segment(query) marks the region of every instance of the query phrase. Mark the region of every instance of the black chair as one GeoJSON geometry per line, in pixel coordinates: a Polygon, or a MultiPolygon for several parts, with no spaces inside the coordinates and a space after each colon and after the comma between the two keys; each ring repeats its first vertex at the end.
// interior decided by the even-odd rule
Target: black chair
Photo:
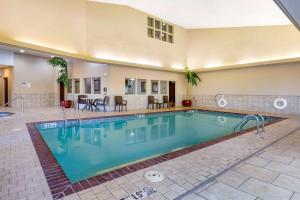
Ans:
{"type": "Polygon", "coordinates": [[[117,105],[119,108],[119,112],[122,111],[123,111],[123,107],[124,107],[126,108],[126,112],[127,110],[127,100],[123,100],[123,97],[121,96],[115,96],[115,107],[114,111],[116,111],[117,105]]]}
{"type": "Polygon", "coordinates": [[[78,95],[77,98],[77,104],[78,110],[81,103],[82,104],[86,105],[87,104],[87,100],[82,98],[88,98],[88,96],[86,95],[78,95]]]}
{"type": "Polygon", "coordinates": [[[148,104],[147,108],[148,110],[151,104],[152,106],[152,108],[153,110],[155,105],[156,107],[157,108],[159,104],[158,100],[153,97],[155,96],[148,96],[148,104]]]}
{"type": "Polygon", "coordinates": [[[103,100],[98,100],[96,105],[100,107],[101,108],[102,106],[105,113],[106,111],[106,106],[107,106],[109,101],[109,97],[107,96],[105,96],[103,100]]]}

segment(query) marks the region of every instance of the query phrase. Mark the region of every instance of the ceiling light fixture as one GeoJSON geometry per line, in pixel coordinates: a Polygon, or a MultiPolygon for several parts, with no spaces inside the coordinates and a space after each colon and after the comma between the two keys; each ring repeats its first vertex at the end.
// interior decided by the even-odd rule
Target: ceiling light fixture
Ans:
{"type": "Polygon", "coordinates": [[[21,52],[19,53],[24,53],[26,51],[22,49],[18,50],[21,52]]]}

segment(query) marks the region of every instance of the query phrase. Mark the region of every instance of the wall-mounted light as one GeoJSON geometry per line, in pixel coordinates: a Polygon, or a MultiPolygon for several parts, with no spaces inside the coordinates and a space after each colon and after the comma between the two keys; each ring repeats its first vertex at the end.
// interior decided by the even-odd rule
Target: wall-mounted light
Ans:
{"type": "Polygon", "coordinates": [[[177,69],[184,69],[186,67],[184,66],[179,64],[175,64],[171,66],[172,68],[177,69]]]}
{"type": "Polygon", "coordinates": [[[121,56],[116,56],[109,54],[95,54],[94,56],[99,59],[102,59],[114,61],[124,62],[136,64],[146,65],[158,67],[162,67],[163,65],[159,62],[157,62],[147,58],[133,58],[121,56]]]}
{"type": "Polygon", "coordinates": [[[74,53],[72,54],[79,53],[75,50],[63,47],[57,46],[50,44],[47,43],[42,41],[35,41],[30,39],[22,38],[15,38],[16,41],[17,39],[17,41],[29,44],[38,46],[46,48],[49,48],[65,52],[70,53],[74,53]]]}
{"type": "Polygon", "coordinates": [[[204,64],[204,68],[212,68],[219,67],[223,65],[221,62],[212,62],[214,63],[209,63],[205,65],[204,64]]]}

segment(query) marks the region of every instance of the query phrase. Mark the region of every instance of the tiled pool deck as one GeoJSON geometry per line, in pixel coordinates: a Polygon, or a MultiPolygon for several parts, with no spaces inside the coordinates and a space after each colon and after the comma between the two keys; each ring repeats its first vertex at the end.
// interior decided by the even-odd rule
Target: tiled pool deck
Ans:
{"type": "MultiPolygon", "coordinates": [[[[300,120],[295,118],[285,120],[268,126],[262,138],[252,132],[222,142],[214,145],[191,152],[176,158],[159,163],[106,182],[97,186],[66,196],[62,199],[97,199],[101,200],[108,199],[119,199],[146,186],[151,186],[158,191],[144,199],[153,199],[157,200],[182,198],[187,199],[287,199],[295,199],[299,198],[300,172],[300,131],[291,132],[300,127],[300,120]],[[276,141],[282,139],[248,160],[237,166],[208,184],[200,188],[199,184],[203,183],[242,159],[276,141]],[[154,184],[149,182],[143,177],[144,172],[151,169],[162,171],[166,177],[164,181],[154,184]]],[[[2,162],[0,174],[0,199],[52,199],[49,187],[40,163],[25,125],[26,122],[44,121],[61,119],[58,108],[47,108],[45,109],[30,109],[24,113],[18,113],[0,121],[0,158],[2,162]]],[[[117,113],[92,113],[86,112],[81,114],[81,117],[91,117],[116,114],[117,113]]],[[[72,109],[66,112],[67,119],[78,116],[72,109]]],[[[144,110],[127,112],[129,113],[144,113],[144,110]]]]}

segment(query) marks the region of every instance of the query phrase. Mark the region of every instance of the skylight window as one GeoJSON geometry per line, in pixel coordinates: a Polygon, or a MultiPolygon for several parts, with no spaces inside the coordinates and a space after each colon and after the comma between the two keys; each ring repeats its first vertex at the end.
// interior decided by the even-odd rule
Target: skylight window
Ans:
{"type": "Polygon", "coordinates": [[[150,17],[148,17],[147,20],[147,33],[148,37],[153,38],[166,42],[173,43],[174,41],[174,36],[173,25],[171,25],[167,23],[157,19],[150,17]]]}

